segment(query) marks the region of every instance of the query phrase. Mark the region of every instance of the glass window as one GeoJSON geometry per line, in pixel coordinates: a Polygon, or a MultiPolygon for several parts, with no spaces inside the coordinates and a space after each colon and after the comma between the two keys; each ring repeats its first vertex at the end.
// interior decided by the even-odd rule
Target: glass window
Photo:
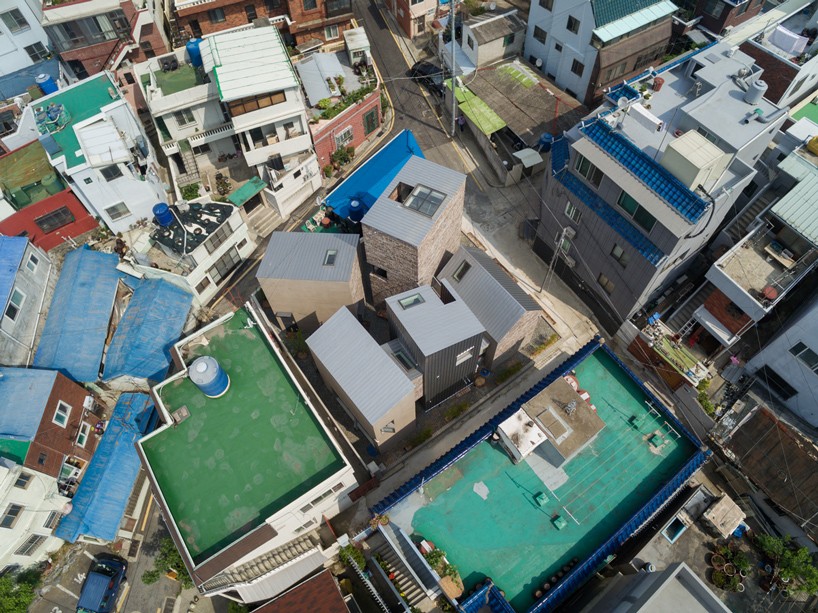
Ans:
{"type": "Polygon", "coordinates": [[[281,0],[264,0],[265,8],[268,13],[273,13],[281,7],[281,0]]]}
{"type": "Polygon", "coordinates": [[[582,76],[584,69],[584,64],[575,59],[574,59],[572,63],[571,71],[578,76],[582,76]]]}
{"type": "Polygon", "coordinates": [[[328,40],[337,39],[339,36],[339,30],[338,25],[330,25],[325,27],[325,39],[328,40]]]}
{"type": "Polygon", "coordinates": [[[106,213],[111,219],[115,221],[119,219],[123,218],[131,214],[127,206],[123,203],[118,203],[108,208],[104,209],[106,213]]]}
{"type": "Polygon", "coordinates": [[[398,301],[401,307],[405,310],[424,303],[425,301],[420,294],[413,294],[398,301]]]}
{"type": "Polygon", "coordinates": [[[539,5],[543,8],[549,11],[553,11],[553,0],[539,0],[539,5]]]}
{"type": "Polygon", "coordinates": [[[566,29],[572,33],[577,34],[580,26],[580,21],[573,16],[569,16],[567,22],[566,29]]]}
{"type": "Polygon", "coordinates": [[[635,199],[634,199],[628,194],[624,191],[622,191],[619,198],[617,203],[626,211],[632,216],[637,210],[639,206],[635,199]]]}
{"type": "Polygon", "coordinates": [[[13,503],[9,504],[0,520],[0,528],[5,528],[9,529],[13,528],[22,512],[24,507],[13,503]]]}
{"type": "Polygon", "coordinates": [[[354,136],[353,131],[351,125],[338,133],[335,137],[337,147],[344,147],[353,141],[354,136]]]}
{"type": "Polygon", "coordinates": [[[446,195],[441,192],[431,189],[422,185],[417,185],[405,201],[404,206],[427,216],[432,217],[445,199],[446,195]]]}
{"type": "Polygon", "coordinates": [[[337,250],[331,249],[326,251],[323,263],[324,266],[334,266],[336,260],[337,254],[337,250]]]}
{"type": "Polygon", "coordinates": [[[53,423],[65,428],[68,422],[69,417],[71,409],[71,406],[64,402],[60,400],[58,403],[53,419],[52,418],[53,423]]]}
{"type": "Polygon", "coordinates": [[[572,203],[568,202],[565,209],[565,215],[575,223],[579,224],[581,216],[581,211],[576,207],[572,203]]]}
{"type": "Polygon", "coordinates": [[[20,311],[25,299],[25,294],[15,287],[12,292],[5,312],[5,316],[12,321],[15,321],[20,311]]]}
{"type": "Polygon", "coordinates": [[[281,91],[266,95],[244,98],[234,101],[228,103],[228,108],[231,116],[236,116],[254,111],[263,108],[285,102],[286,98],[285,92],[281,91]]]}
{"type": "Polygon", "coordinates": [[[467,44],[470,49],[474,49],[474,41],[472,38],[472,37],[467,35],[467,44]]]}
{"type": "Polygon", "coordinates": [[[472,347],[458,354],[456,358],[456,365],[459,365],[472,359],[473,355],[473,351],[474,347],[472,347]]]}
{"type": "Polygon", "coordinates": [[[555,43],[554,50],[557,52],[562,52],[563,48],[562,44],[559,43],[555,43]]]}
{"type": "Polygon", "coordinates": [[[23,48],[27,53],[32,61],[33,62],[38,62],[46,59],[49,57],[50,53],[46,47],[40,42],[37,42],[33,44],[23,48]]]}
{"type": "Polygon", "coordinates": [[[44,466],[47,460],[47,454],[43,452],[41,452],[38,457],[38,465],[44,466]]]}
{"type": "Polygon", "coordinates": [[[179,128],[181,128],[192,125],[196,123],[195,117],[190,109],[182,109],[173,113],[174,118],[179,128]]]}
{"type": "Polygon", "coordinates": [[[110,181],[114,180],[123,176],[121,168],[117,165],[109,165],[111,166],[104,167],[100,169],[100,173],[106,181],[110,181]]]}
{"type": "Polygon", "coordinates": [[[562,253],[567,254],[569,253],[571,246],[571,241],[566,237],[559,238],[563,235],[561,233],[556,236],[555,242],[562,253]]]}
{"type": "Polygon", "coordinates": [[[21,472],[17,478],[14,487],[21,489],[27,489],[30,482],[33,476],[29,473],[21,472]]]}
{"type": "Polygon", "coordinates": [[[721,14],[724,7],[722,0],[706,0],[703,7],[702,6],[702,11],[708,15],[718,18],[721,14]]]}
{"type": "Polygon", "coordinates": [[[545,44],[547,39],[547,32],[543,29],[538,26],[535,26],[533,32],[533,38],[542,44],[545,44]]]}
{"type": "Polygon", "coordinates": [[[211,23],[215,24],[224,22],[226,20],[225,15],[223,8],[217,8],[215,9],[208,10],[208,17],[211,23]]]}
{"type": "Polygon", "coordinates": [[[645,231],[649,233],[656,223],[656,218],[643,207],[639,206],[633,218],[645,231]]]}
{"type": "Polygon", "coordinates": [[[364,129],[365,135],[368,135],[375,131],[378,127],[378,113],[377,109],[373,109],[364,115],[364,129]]]}
{"type": "Polygon", "coordinates": [[[515,35],[516,34],[513,33],[506,35],[503,40],[503,42],[504,48],[513,44],[515,40],[515,35]]]}
{"type": "Polygon", "coordinates": [[[16,555],[27,556],[32,555],[41,544],[46,540],[46,536],[34,534],[30,536],[23,545],[18,548],[15,552],[16,555]]]}
{"type": "Polygon", "coordinates": [[[0,14],[0,18],[8,28],[10,32],[14,33],[29,29],[29,25],[19,9],[13,9],[10,11],[0,14]]]}
{"type": "Polygon", "coordinates": [[[471,264],[467,261],[464,260],[458,267],[453,275],[453,279],[458,282],[460,282],[468,272],[471,268],[471,264]]]}
{"type": "Polygon", "coordinates": [[[225,223],[210,236],[205,243],[205,247],[209,254],[212,254],[221,245],[225,242],[230,235],[231,230],[229,223],[225,223]]]}
{"type": "Polygon", "coordinates": [[[209,278],[208,277],[204,277],[200,283],[195,288],[197,293],[201,294],[206,288],[210,286],[211,283],[209,278]]]}
{"type": "Polygon", "coordinates": [[[317,0],[303,0],[303,9],[304,11],[308,11],[315,10],[317,7],[317,0]]]}
{"type": "Polygon", "coordinates": [[[257,13],[256,10],[255,5],[251,4],[245,6],[245,12],[247,17],[248,23],[252,23],[257,17],[257,13]]]}
{"type": "Polygon", "coordinates": [[[58,522],[62,515],[57,511],[51,511],[47,517],[45,523],[44,521],[43,527],[47,529],[52,529],[56,526],[58,522]]]}
{"type": "Polygon", "coordinates": [[[26,268],[32,273],[36,272],[39,263],[39,259],[35,254],[30,254],[28,259],[26,263],[26,268]]]}
{"type": "Polygon", "coordinates": [[[241,262],[241,258],[235,248],[231,248],[225,253],[208,272],[209,275],[213,280],[217,284],[229,275],[241,262]]]}
{"type": "Polygon", "coordinates": [[[806,346],[803,342],[799,342],[790,349],[790,353],[795,356],[811,370],[814,372],[818,373],[818,353],[806,346]]]}
{"type": "Polygon", "coordinates": [[[88,439],[90,432],[90,425],[84,422],[83,422],[80,427],[77,438],[77,445],[84,448],[88,439]]]}
{"type": "Polygon", "coordinates": [[[403,350],[399,349],[400,350],[395,351],[393,355],[402,367],[406,370],[410,370],[414,368],[414,364],[408,356],[403,350]]]}
{"type": "Polygon", "coordinates": [[[575,163],[575,168],[579,174],[585,178],[596,187],[600,185],[603,173],[582,155],[578,154],[575,163]]]}
{"type": "Polygon", "coordinates": [[[627,252],[625,252],[623,248],[617,244],[615,244],[611,252],[611,255],[623,268],[626,267],[629,261],[629,256],[627,252]]]}
{"type": "Polygon", "coordinates": [[[604,274],[600,273],[598,280],[599,284],[608,295],[611,295],[615,288],[614,283],[609,280],[604,274]]]}

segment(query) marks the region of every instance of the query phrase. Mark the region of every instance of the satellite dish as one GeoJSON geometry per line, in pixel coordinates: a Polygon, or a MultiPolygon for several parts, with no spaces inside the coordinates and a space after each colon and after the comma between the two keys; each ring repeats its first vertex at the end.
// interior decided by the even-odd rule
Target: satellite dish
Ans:
{"type": "Polygon", "coordinates": [[[537,58],[535,62],[535,64],[537,68],[541,68],[543,64],[543,63],[542,59],[538,58],[537,58]]]}

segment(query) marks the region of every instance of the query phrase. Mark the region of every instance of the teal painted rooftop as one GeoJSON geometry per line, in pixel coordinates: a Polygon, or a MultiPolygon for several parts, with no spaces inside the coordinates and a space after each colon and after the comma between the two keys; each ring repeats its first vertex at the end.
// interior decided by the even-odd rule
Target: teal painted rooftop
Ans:
{"type": "Polygon", "coordinates": [[[592,8],[594,16],[595,27],[599,28],[615,21],[619,20],[658,4],[663,4],[665,0],[591,0],[592,8]]]}
{"type": "Polygon", "coordinates": [[[224,395],[216,399],[207,397],[186,377],[169,380],[155,390],[169,413],[186,406],[191,416],[174,426],[164,428],[139,442],[175,524],[194,562],[198,564],[243,536],[296,499],[335,474],[345,466],[344,460],[257,326],[248,326],[249,312],[239,309],[231,319],[195,337],[184,347],[186,364],[203,355],[214,356],[230,378],[230,387],[224,395]]]}
{"type": "Polygon", "coordinates": [[[61,149],[62,153],[52,156],[54,159],[64,154],[66,165],[69,168],[85,163],[85,159],[80,150],[80,145],[74,128],[77,124],[93,117],[99,113],[100,109],[120,99],[119,91],[105,73],[86,79],[74,86],[61,90],[53,95],[39,100],[32,104],[35,110],[41,107],[46,108],[53,104],[62,105],[65,113],[57,126],[48,130],[61,149]]]}

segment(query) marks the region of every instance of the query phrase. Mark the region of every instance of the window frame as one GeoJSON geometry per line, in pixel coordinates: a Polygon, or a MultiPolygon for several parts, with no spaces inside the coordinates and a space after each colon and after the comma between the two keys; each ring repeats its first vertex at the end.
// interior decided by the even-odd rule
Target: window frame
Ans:
{"type": "Polygon", "coordinates": [[[132,215],[132,213],[124,202],[120,202],[115,204],[104,209],[104,211],[109,217],[112,221],[117,221],[132,215]],[[116,216],[110,212],[114,209],[117,209],[116,216]],[[120,214],[120,210],[118,207],[124,208],[125,212],[120,214]]]}
{"type": "Polygon", "coordinates": [[[578,210],[580,209],[574,205],[569,201],[568,201],[565,208],[564,213],[568,219],[570,219],[574,224],[579,224],[582,216],[582,211],[578,210]]]}
{"type": "Polygon", "coordinates": [[[817,375],[818,373],[818,353],[812,349],[802,341],[799,341],[789,349],[789,353],[798,359],[800,363],[817,375]]]}
{"type": "Polygon", "coordinates": [[[302,7],[304,12],[308,12],[310,11],[317,10],[318,6],[317,0],[302,0],[302,7]],[[308,2],[310,6],[308,8],[308,2]]]}
{"type": "Polygon", "coordinates": [[[630,255],[622,246],[617,243],[615,243],[610,253],[611,256],[623,269],[627,267],[630,259],[630,255]]]}
{"type": "Polygon", "coordinates": [[[37,63],[45,60],[49,58],[51,54],[48,48],[39,41],[35,41],[35,42],[24,47],[24,49],[33,63],[37,63]]]}
{"type": "Polygon", "coordinates": [[[469,261],[464,259],[460,264],[452,275],[452,278],[458,283],[462,281],[462,280],[470,270],[472,267],[469,261]]]}
{"type": "Polygon", "coordinates": [[[34,274],[39,266],[39,258],[34,253],[30,253],[25,265],[27,269],[30,272],[34,274]],[[32,263],[33,260],[33,265],[32,263]]]}
{"type": "Polygon", "coordinates": [[[580,77],[582,77],[585,68],[584,64],[577,59],[573,59],[572,64],[570,69],[572,73],[580,77]]]}
{"type": "Polygon", "coordinates": [[[244,5],[244,10],[249,23],[253,23],[258,17],[258,13],[255,4],[251,4],[244,5]],[[252,17],[250,16],[252,11],[252,17]]]}
{"type": "Polygon", "coordinates": [[[208,254],[212,254],[222,245],[228,240],[232,233],[232,229],[230,226],[229,222],[225,222],[210,235],[204,242],[205,249],[207,250],[208,254]]]}
{"type": "Polygon", "coordinates": [[[576,35],[579,31],[581,24],[580,20],[573,16],[569,14],[566,24],[566,30],[576,35]]]}
{"type": "Polygon", "coordinates": [[[31,27],[22,12],[17,8],[13,8],[0,14],[0,18],[6,26],[11,34],[16,34],[30,29],[31,27]],[[7,15],[15,22],[12,26],[7,19],[7,15]]]}
{"type": "Polygon", "coordinates": [[[226,16],[223,7],[215,7],[217,8],[207,10],[208,19],[212,25],[213,24],[224,23],[226,20],[226,16]]]}
{"type": "Polygon", "coordinates": [[[20,489],[27,490],[34,476],[30,473],[23,471],[22,470],[15,480],[14,487],[20,489]]]}
{"type": "Polygon", "coordinates": [[[420,293],[414,293],[410,295],[400,299],[397,301],[402,310],[407,310],[414,307],[419,305],[425,303],[425,299],[423,297],[420,293]]]}
{"type": "Polygon", "coordinates": [[[607,295],[611,296],[615,289],[615,285],[604,273],[600,273],[597,279],[597,283],[603,290],[607,295]]]}
{"type": "Polygon", "coordinates": [[[33,534],[15,551],[15,555],[26,556],[30,556],[40,547],[47,537],[39,534],[33,534]]]}
{"type": "Polygon", "coordinates": [[[322,265],[324,266],[331,267],[335,266],[336,261],[338,253],[337,249],[327,249],[324,256],[322,265]]]}
{"type": "Polygon", "coordinates": [[[89,437],[91,432],[91,427],[88,423],[83,421],[80,425],[77,436],[76,443],[80,448],[85,448],[89,437]],[[79,440],[82,438],[82,441],[79,440]]]}
{"type": "Polygon", "coordinates": [[[237,250],[234,245],[234,247],[227,249],[208,271],[207,273],[216,285],[220,283],[224,280],[241,264],[243,260],[237,250]],[[231,260],[230,262],[226,264],[227,260],[231,260]]]}
{"type": "Polygon", "coordinates": [[[581,154],[577,154],[574,166],[574,170],[596,188],[600,187],[604,173],[585,157],[581,154]],[[584,162],[587,162],[587,165],[583,171],[584,162]]]}
{"type": "Polygon", "coordinates": [[[374,108],[364,114],[363,119],[364,131],[366,136],[370,135],[378,129],[379,125],[378,108],[374,108]]]}
{"type": "Polygon", "coordinates": [[[339,28],[337,24],[331,24],[324,27],[324,35],[326,40],[334,40],[340,38],[340,33],[339,28]],[[331,34],[334,28],[334,35],[331,34]]]}
{"type": "Polygon", "coordinates": [[[25,506],[14,503],[9,503],[4,511],[2,516],[0,516],[0,528],[13,529],[25,509],[25,506]]]}
{"type": "Polygon", "coordinates": [[[623,189],[617,199],[617,204],[627,215],[633,221],[648,234],[650,233],[657,223],[657,219],[634,198],[623,189]],[[632,211],[623,204],[626,196],[629,200],[629,204],[632,203],[634,207],[632,211]],[[646,224],[647,220],[644,216],[648,216],[652,220],[648,227],[646,224]]]}
{"type": "Polygon", "coordinates": [[[346,147],[347,146],[354,141],[354,132],[352,126],[347,126],[334,135],[335,140],[336,148],[346,147]]]}
{"type": "Polygon", "coordinates": [[[9,297],[9,301],[4,311],[4,317],[9,319],[10,321],[15,322],[18,316],[27,297],[26,293],[16,287],[13,287],[9,297]],[[17,294],[21,297],[17,303],[15,300],[15,294],[17,294]],[[13,314],[9,313],[13,310],[13,314]]]}
{"type": "Polygon", "coordinates": [[[123,173],[121,168],[120,168],[119,164],[111,164],[111,165],[99,168],[98,170],[100,174],[106,182],[110,182],[119,178],[123,177],[123,173]]]}
{"type": "Polygon", "coordinates": [[[474,345],[466,350],[463,351],[457,354],[455,361],[455,366],[459,366],[474,358],[474,345]]]}
{"type": "Polygon", "coordinates": [[[43,528],[53,530],[59,522],[63,514],[55,510],[50,512],[43,524],[43,528]]]}
{"type": "Polygon", "coordinates": [[[539,0],[538,5],[547,11],[552,12],[553,10],[553,4],[554,0],[539,0]]]}
{"type": "Polygon", "coordinates": [[[178,128],[183,129],[197,124],[194,114],[190,108],[183,108],[173,112],[173,116],[178,128]]]}
{"type": "Polygon", "coordinates": [[[70,420],[70,415],[73,407],[67,403],[60,399],[57,404],[54,414],[51,422],[65,429],[67,427],[70,420]],[[60,408],[65,408],[65,414],[64,423],[60,423],[57,417],[60,413],[60,408]]]}
{"type": "Polygon", "coordinates": [[[539,43],[544,45],[546,44],[548,32],[539,26],[535,25],[532,32],[532,37],[539,43]],[[540,33],[542,33],[542,37],[537,36],[540,33]]]}

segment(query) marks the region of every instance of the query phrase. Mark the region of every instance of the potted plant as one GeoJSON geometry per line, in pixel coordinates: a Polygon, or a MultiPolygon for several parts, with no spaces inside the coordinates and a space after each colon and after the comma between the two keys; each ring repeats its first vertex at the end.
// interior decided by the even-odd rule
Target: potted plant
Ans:
{"type": "Polygon", "coordinates": [[[723,569],[724,574],[728,576],[729,577],[733,577],[736,573],[736,568],[733,564],[728,562],[729,563],[726,563],[723,569]]]}
{"type": "Polygon", "coordinates": [[[710,563],[713,568],[718,571],[723,571],[724,567],[726,563],[726,560],[722,554],[717,553],[713,553],[711,556],[710,563]]]}
{"type": "Polygon", "coordinates": [[[723,572],[714,570],[712,574],[712,581],[715,586],[716,587],[721,589],[724,588],[727,583],[727,576],[723,572]]]}

